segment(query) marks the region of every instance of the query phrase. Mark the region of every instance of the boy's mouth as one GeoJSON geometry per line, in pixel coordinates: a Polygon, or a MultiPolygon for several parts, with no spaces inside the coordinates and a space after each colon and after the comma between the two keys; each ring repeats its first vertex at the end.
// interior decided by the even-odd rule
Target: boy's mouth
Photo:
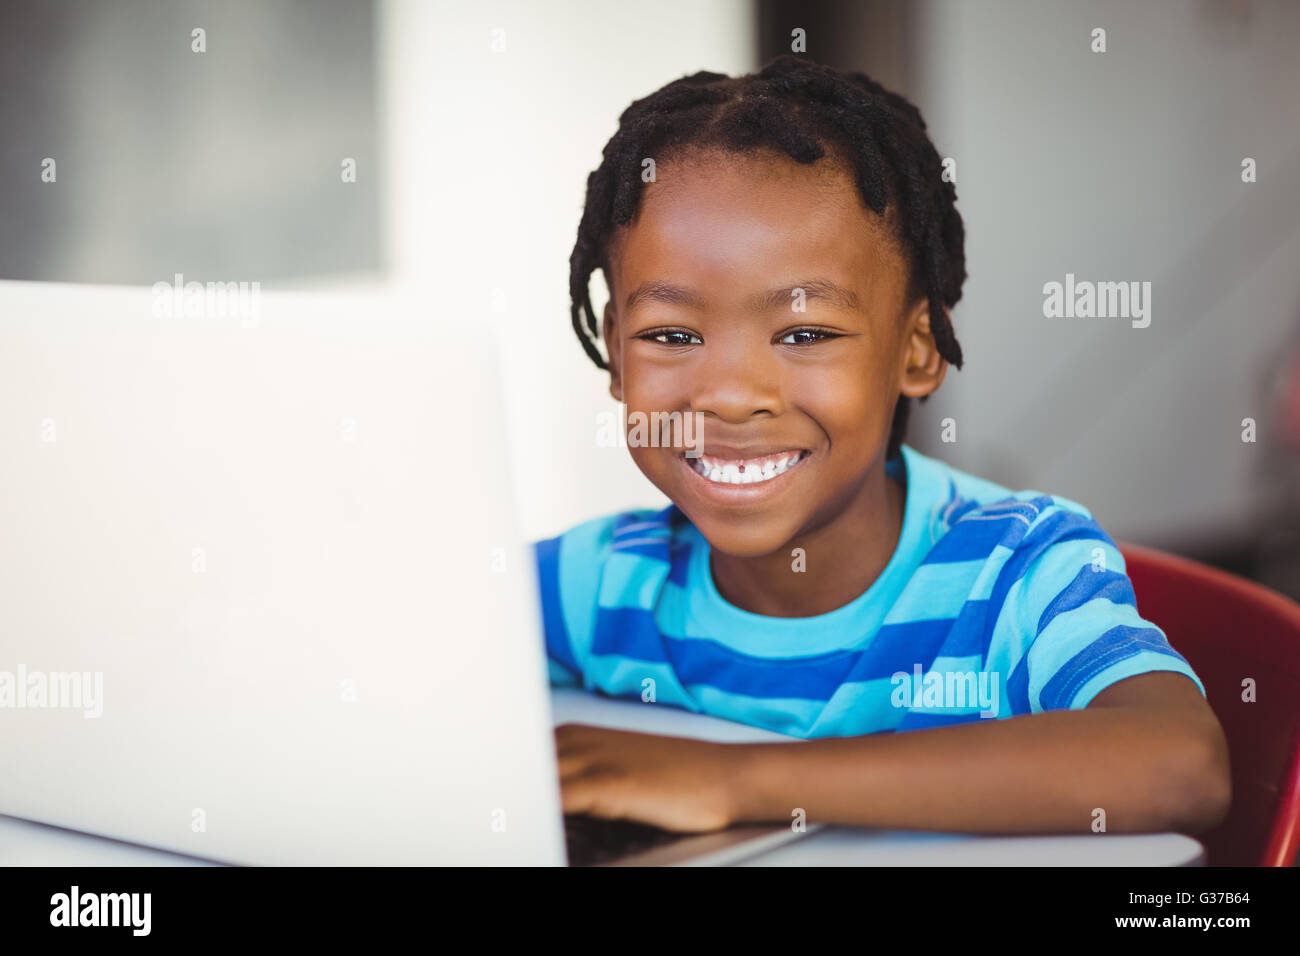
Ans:
{"type": "Polygon", "coordinates": [[[789,449],[770,454],[748,458],[725,458],[715,455],[702,454],[696,458],[689,458],[683,455],[682,459],[688,467],[704,480],[716,485],[758,485],[769,482],[802,463],[811,453],[803,449],[789,449]]]}

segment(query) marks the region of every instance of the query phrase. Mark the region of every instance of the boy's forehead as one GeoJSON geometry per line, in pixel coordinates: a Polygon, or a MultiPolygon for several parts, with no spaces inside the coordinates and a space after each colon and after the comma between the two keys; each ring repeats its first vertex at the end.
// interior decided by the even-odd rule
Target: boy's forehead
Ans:
{"type": "Polygon", "coordinates": [[[685,161],[658,165],[655,182],[645,184],[640,205],[631,225],[617,229],[609,250],[616,295],[623,296],[645,280],[691,284],[706,290],[749,289],[779,279],[817,275],[856,289],[863,297],[893,291],[896,284],[905,282],[905,265],[885,221],[864,204],[848,170],[824,160],[812,165],[735,157],[729,162],[685,161]]]}

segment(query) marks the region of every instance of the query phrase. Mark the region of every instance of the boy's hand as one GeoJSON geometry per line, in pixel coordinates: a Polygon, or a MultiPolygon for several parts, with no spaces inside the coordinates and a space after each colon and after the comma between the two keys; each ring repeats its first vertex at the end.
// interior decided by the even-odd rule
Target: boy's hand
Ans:
{"type": "Polygon", "coordinates": [[[628,819],[679,832],[695,832],[725,828],[734,821],[733,778],[734,748],[727,744],[566,723],[555,729],[563,811],[611,819],[628,819]]]}

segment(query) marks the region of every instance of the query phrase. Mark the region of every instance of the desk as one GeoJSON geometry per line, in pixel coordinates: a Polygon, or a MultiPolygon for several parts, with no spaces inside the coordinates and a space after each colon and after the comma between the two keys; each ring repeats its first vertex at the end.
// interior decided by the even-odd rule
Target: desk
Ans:
{"type": "MultiPolygon", "coordinates": [[[[1123,835],[1099,834],[1040,837],[992,837],[907,831],[873,830],[829,826],[738,864],[751,866],[881,865],[886,866],[1204,866],[1204,850],[1196,839],[1180,834],[1123,835]]],[[[0,815],[0,866],[203,866],[218,865],[197,859],[0,815]]],[[[728,742],[788,740],[784,735],[713,717],[692,714],[674,707],[602,698],[580,690],[557,689],[552,693],[553,723],[574,722],[728,742]]]]}
{"type": "MultiPolygon", "coordinates": [[[[1203,866],[1206,861],[1203,847],[1196,839],[1182,834],[1086,834],[1062,836],[1020,836],[1000,837],[828,826],[736,865],[748,866],[882,865],[892,866],[1203,866]]],[[[572,688],[557,688],[552,691],[553,723],[572,722],[723,742],[752,742],[795,739],[775,732],[709,716],[693,714],[676,707],[604,698],[572,688]]]]}

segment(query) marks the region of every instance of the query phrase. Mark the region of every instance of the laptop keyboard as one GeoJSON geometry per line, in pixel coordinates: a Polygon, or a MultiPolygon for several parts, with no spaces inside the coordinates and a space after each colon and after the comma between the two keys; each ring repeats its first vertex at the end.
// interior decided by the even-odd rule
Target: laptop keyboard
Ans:
{"type": "Polygon", "coordinates": [[[614,861],[628,854],[664,845],[692,835],[666,830],[650,824],[626,820],[611,820],[580,814],[566,814],[564,820],[568,857],[570,866],[594,866],[614,861]]]}

